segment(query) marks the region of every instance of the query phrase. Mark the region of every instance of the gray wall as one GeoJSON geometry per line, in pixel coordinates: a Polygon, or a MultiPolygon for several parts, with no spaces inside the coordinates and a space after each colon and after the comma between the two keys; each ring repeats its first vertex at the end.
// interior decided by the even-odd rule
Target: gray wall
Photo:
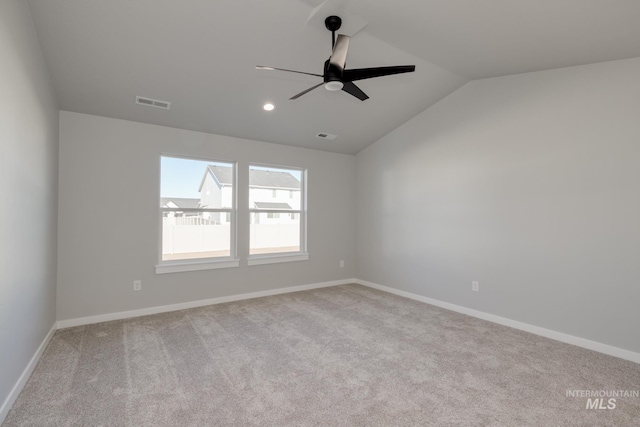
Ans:
{"type": "Polygon", "coordinates": [[[2,404],[55,321],[57,185],[58,114],[56,101],[45,66],[26,2],[18,0],[2,0],[0,4],[0,198],[2,205],[0,213],[0,406],[2,404]]]}
{"type": "MultiPolygon", "coordinates": [[[[57,318],[62,320],[300,285],[352,278],[355,272],[355,156],[323,152],[75,113],[60,112],[59,264],[57,318]],[[239,161],[239,220],[248,219],[247,198],[240,190],[247,186],[249,162],[303,167],[308,169],[308,238],[309,260],[279,264],[247,266],[244,259],[237,268],[155,275],[158,249],[159,157],[163,153],[239,161]],[[132,292],[132,282],[135,278],[143,280],[142,292],[132,292]],[[340,259],[345,260],[345,268],[339,268],[340,259]]],[[[238,232],[239,255],[245,259],[248,252],[248,235],[238,232]]]]}
{"type": "Polygon", "coordinates": [[[357,159],[357,278],[634,351],[639,352],[640,292],[640,59],[635,59],[473,81],[358,154],[357,159]],[[480,281],[480,292],[471,292],[471,280],[480,281]]]}

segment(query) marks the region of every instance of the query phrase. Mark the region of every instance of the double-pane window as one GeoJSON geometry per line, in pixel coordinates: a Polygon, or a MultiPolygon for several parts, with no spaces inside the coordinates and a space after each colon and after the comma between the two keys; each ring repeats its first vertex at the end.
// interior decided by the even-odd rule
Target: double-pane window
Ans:
{"type": "Polygon", "coordinates": [[[300,169],[254,165],[249,166],[249,197],[250,219],[250,255],[260,255],[304,252],[304,204],[305,198],[304,171],[300,169]]]}
{"type": "Polygon", "coordinates": [[[248,170],[248,187],[242,194],[248,194],[249,200],[248,213],[249,222],[236,223],[238,216],[236,199],[237,181],[236,163],[224,161],[161,155],[160,203],[160,238],[159,263],[155,272],[168,273],[213,268],[238,267],[236,235],[248,236],[249,252],[249,265],[309,259],[306,253],[306,217],[305,170],[286,167],[250,164],[248,170]]]}
{"type": "Polygon", "coordinates": [[[235,226],[235,164],[227,162],[161,156],[161,194],[160,203],[161,225],[161,262],[210,259],[214,260],[235,257],[235,243],[233,238],[235,226]]]}

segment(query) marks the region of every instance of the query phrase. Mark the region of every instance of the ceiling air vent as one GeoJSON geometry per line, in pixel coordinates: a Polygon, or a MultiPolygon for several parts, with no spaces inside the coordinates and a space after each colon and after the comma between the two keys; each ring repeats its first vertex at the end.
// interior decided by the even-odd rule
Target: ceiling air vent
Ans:
{"type": "Polygon", "coordinates": [[[321,132],[317,134],[316,137],[323,139],[334,140],[337,138],[337,135],[321,132]]]}
{"type": "Polygon", "coordinates": [[[136,103],[140,105],[143,105],[157,108],[166,109],[166,110],[170,109],[171,103],[171,102],[164,101],[138,96],[136,96],[136,103]]]}

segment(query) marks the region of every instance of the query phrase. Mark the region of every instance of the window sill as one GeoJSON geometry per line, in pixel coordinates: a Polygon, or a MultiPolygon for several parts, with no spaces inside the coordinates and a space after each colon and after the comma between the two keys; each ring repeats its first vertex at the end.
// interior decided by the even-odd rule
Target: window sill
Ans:
{"type": "Polygon", "coordinates": [[[172,263],[168,263],[156,265],[156,274],[163,274],[180,272],[195,271],[214,269],[239,267],[239,260],[235,259],[224,259],[226,260],[187,261],[172,263]]]}
{"type": "Polygon", "coordinates": [[[279,263],[301,261],[305,261],[309,259],[309,253],[297,253],[295,254],[289,254],[267,255],[257,255],[249,258],[247,262],[249,266],[255,265],[259,265],[279,263]]]}

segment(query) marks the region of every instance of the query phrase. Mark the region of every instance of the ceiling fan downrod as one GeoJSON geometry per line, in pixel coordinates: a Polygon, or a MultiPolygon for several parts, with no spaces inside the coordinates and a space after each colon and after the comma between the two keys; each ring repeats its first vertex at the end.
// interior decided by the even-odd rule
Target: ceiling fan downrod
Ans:
{"type": "Polygon", "coordinates": [[[335,32],[340,29],[342,21],[340,17],[333,15],[332,16],[328,16],[325,20],[325,26],[328,30],[332,32],[332,49],[334,48],[335,44],[335,32]]]}

